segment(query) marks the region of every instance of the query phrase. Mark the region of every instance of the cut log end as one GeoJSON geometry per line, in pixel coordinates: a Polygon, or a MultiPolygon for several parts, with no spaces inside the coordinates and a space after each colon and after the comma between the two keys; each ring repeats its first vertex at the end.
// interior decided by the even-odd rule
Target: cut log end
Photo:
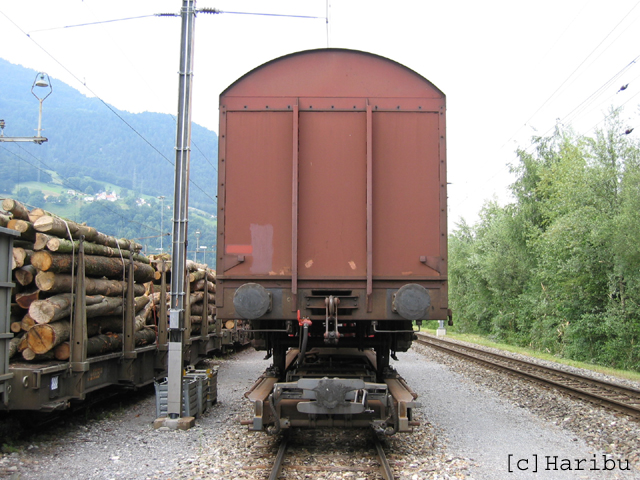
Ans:
{"type": "Polygon", "coordinates": [[[60,321],[50,324],[36,325],[29,330],[26,335],[27,342],[27,346],[37,354],[44,354],[63,342],[68,340],[70,335],[70,325],[69,321],[60,321]]]}

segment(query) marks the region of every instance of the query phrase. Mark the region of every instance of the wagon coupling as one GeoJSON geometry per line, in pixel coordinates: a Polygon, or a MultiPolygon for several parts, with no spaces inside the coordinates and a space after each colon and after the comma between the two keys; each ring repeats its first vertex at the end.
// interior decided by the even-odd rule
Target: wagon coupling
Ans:
{"type": "Polygon", "coordinates": [[[340,334],[338,330],[338,306],[341,300],[331,295],[325,298],[326,314],[326,321],[325,319],[326,330],[324,336],[325,344],[330,345],[337,344],[340,334]],[[333,325],[333,330],[330,330],[330,325],[333,325]]]}
{"type": "MultiPolygon", "coordinates": [[[[252,421],[242,423],[249,425],[251,430],[263,430],[273,425],[280,431],[293,427],[317,428],[322,427],[357,428],[370,427],[389,436],[399,432],[411,432],[416,423],[412,419],[412,409],[420,406],[415,400],[413,392],[393,369],[388,368],[383,382],[376,382],[375,362],[375,353],[367,351],[362,352],[348,349],[335,357],[333,348],[310,350],[306,355],[305,361],[289,371],[285,382],[279,382],[275,376],[263,375],[246,396],[254,403],[254,417],[252,421]]],[[[298,352],[293,350],[290,357],[297,358],[298,352]]]]}

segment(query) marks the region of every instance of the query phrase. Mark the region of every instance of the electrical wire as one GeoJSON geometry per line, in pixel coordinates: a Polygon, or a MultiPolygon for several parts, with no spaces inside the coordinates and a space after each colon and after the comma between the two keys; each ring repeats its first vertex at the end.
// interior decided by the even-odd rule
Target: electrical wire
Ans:
{"type": "MultiPolygon", "coordinates": [[[[629,16],[640,4],[640,1],[634,5],[598,44],[560,85],[524,123],[516,132],[509,137],[500,148],[503,148],[514,139],[514,138],[547,104],[565,87],[576,81],[578,77],[572,78],[576,73],[589,59],[611,35],[629,16]],[[571,83],[568,82],[572,79],[571,83]]],[[[621,35],[633,25],[633,23],[631,23],[612,41],[610,45],[606,48],[596,57],[591,61],[590,65],[602,55],[621,35]]],[[[586,7],[586,4],[577,16],[571,21],[569,26],[574,23],[576,19],[586,7]]],[[[567,27],[558,40],[565,34],[569,27],[567,27]]],[[[557,40],[553,45],[557,44],[557,40]]]]}
{"type": "Polygon", "coordinates": [[[117,22],[129,20],[145,18],[156,16],[155,14],[150,14],[152,15],[147,15],[108,20],[77,24],[49,28],[30,31],[28,34],[37,33],[47,31],[80,27],[117,22]]]}
{"type": "MultiPolygon", "coordinates": [[[[640,1],[633,6],[574,70],[528,119],[525,123],[525,125],[529,123],[542,108],[546,106],[588,60],[603,44],[612,34],[629,16],[640,4],[640,1]]],[[[564,117],[562,118],[567,118],[571,113],[578,112],[571,118],[576,118],[588,105],[591,98],[595,96],[597,98],[597,93],[602,91],[633,65],[635,64],[640,56],[637,56],[619,72],[606,82],[564,117]]],[[[506,170],[511,168],[511,164],[507,163],[501,167],[483,183],[489,183],[499,175],[503,174],[506,170]]],[[[453,207],[456,208],[464,204],[470,199],[470,195],[468,195],[453,207]]],[[[610,117],[608,116],[601,120],[588,130],[586,132],[590,131],[610,117]]],[[[554,125],[547,130],[542,136],[547,135],[557,127],[554,125]]],[[[509,143],[515,135],[514,133],[502,146],[501,149],[509,143]]],[[[534,146],[530,144],[524,151],[529,152],[534,146]]],[[[606,51],[605,49],[596,59],[606,51]]],[[[614,43],[612,42],[607,49],[614,43]]],[[[626,31],[631,25],[624,30],[626,31]]],[[[626,103],[632,99],[628,99],[626,103]]]]}
{"type": "MultiPolygon", "coordinates": [[[[611,100],[615,97],[618,92],[611,94],[588,110],[582,113],[587,114],[591,113],[594,109],[602,108],[606,104],[611,105],[611,100]]],[[[618,108],[620,108],[627,104],[631,99],[635,98],[636,94],[619,105],[618,108]]],[[[610,115],[609,113],[606,117],[599,121],[596,125],[607,119],[610,115]]],[[[585,134],[593,129],[587,129],[582,132],[582,135],[587,135],[585,134]]],[[[640,75],[634,78],[630,83],[640,78],[640,75]]],[[[573,123],[569,123],[570,126],[573,123]]]]}
{"type": "MultiPolygon", "coordinates": [[[[614,114],[617,112],[615,111],[614,111],[596,123],[591,127],[583,132],[582,135],[587,135],[585,134],[596,129],[600,124],[604,123],[608,119],[614,114]]],[[[619,108],[621,108],[639,95],[640,95],[640,90],[639,92],[635,94],[628,99],[619,106],[619,108]]],[[[629,134],[635,127],[635,126],[630,129],[629,134]]],[[[626,132],[621,134],[622,135],[627,134],[626,132]]]]}
{"type": "MultiPolygon", "coordinates": [[[[289,18],[314,19],[322,19],[328,22],[328,17],[309,16],[295,15],[262,13],[248,12],[226,11],[220,10],[216,8],[211,8],[205,7],[196,11],[196,13],[221,14],[251,15],[258,16],[282,17],[289,18]]],[[[216,173],[217,176],[218,172],[218,169],[199,148],[196,144],[192,142],[195,148],[200,152],[203,157],[212,167],[216,173]]],[[[172,16],[170,17],[180,16],[179,14],[165,13],[155,15],[159,16],[172,16]]]]}
{"type": "Polygon", "coordinates": [[[598,44],[585,58],[573,71],[547,99],[542,104],[529,118],[524,124],[528,124],[540,111],[544,107],[548,104],[565,85],[587,61],[609,37],[623,22],[632,12],[635,9],[640,5],[640,0],[632,7],[616,25],[598,44]]]}
{"type": "MultiPolygon", "coordinates": [[[[633,66],[635,65],[640,58],[640,55],[638,55],[624,67],[605,82],[584,100],[581,102],[563,117],[560,118],[560,122],[568,125],[572,125],[575,119],[584,114],[586,109],[599,97],[605,93],[617,80],[633,66]]],[[[618,92],[611,94],[597,105],[600,106],[614,97],[618,92]]],[[[555,125],[546,131],[542,136],[548,135],[555,127],[555,125]]],[[[593,110],[592,108],[589,112],[593,110]]]]}
{"type": "Polygon", "coordinates": [[[76,80],[80,83],[94,96],[100,101],[115,115],[135,133],[169,163],[173,166],[173,163],[161,152],[153,145],[139,132],[131,125],[108,104],[89,87],[72,72],[58,60],[35,40],[20,27],[2,12],[0,11],[10,22],[24,34],[37,46],[46,54],[68,73],[76,80]]]}
{"type": "MultiPolygon", "coordinates": [[[[612,77],[608,80],[588,97],[567,114],[563,117],[561,121],[571,123],[573,119],[584,113],[586,108],[592,103],[601,95],[621,76],[633,65],[640,56],[638,56],[612,77]]],[[[605,101],[612,98],[615,94],[608,96],[605,101]]]]}
{"type": "MultiPolygon", "coordinates": [[[[167,13],[155,14],[100,21],[69,25],[44,29],[34,30],[28,33],[27,36],[34,33],[63,29],[96,25],[123,21],[137,19],[147,18],[156,16],[163,17],[179,17],[181,14],[167,13]]],[[[325,17],[293,15],[244,12],[223,11],[213,8],[204,8],[197,11],[199,13],[221,14],[225,13],[227,14],[250,15],[279,17],[313,19],[320,19],[329,20],[325,17]]],[[[211,162],[207,155],[205,155],[196,143],[192,141],[193,145],[209,165],[213,168],[217,175],[218,171],[217,166],[211,162]]],[[[207,196],[217,205],[217,200],[213,199],[208,194],[207,196]]],[[[177,123],[176,117],[170,114],[171,118],[177,123]]],[[[98,98],[96,94],[87,87],[88,90],[98,98]]],[[[199,189],[204,192],[200,187],[193,183],[199,189]]],[[[144,77],[138,73],[138,74],[144,81],[144,77]]],[[[147,84],[150,89],[152,87],[147,84]]],[[[87,86],[82,82],[85,87],[87,86]]]]}
{"type": "Polygon", "coordinates": [[[327,17],[310,16],[296,15],[280,14],[266,13],[244,12],[232,11],[225,11],[214,8],[204,8],[196,10],[199,13],[224,14],[246,15],[259,16],[281,17],[290,18],[313,19],[322,19],[326,21],[327,17]]]}
{"type": "MultiPolygon", "coordinates": [[[[598,92],[611,85],[616,78],[617,78],[640,58],[640,54],[620,71],[599,88],[584,101],[562,119],[559,121],[561,122],[572,113],[575,111],[598,92]]],[[[578,135],[584,136],[588,133],[594,130],[601,124],[607,121],[616,112],[614,111],[597,122],[592,126],[578,135]]],[[[500,168],[483,183],[489,183],[499,175],[503,173],[508,169],[511,168],[511,164],[506,164],[500,168]]],[[[630,97],[619,106],[620,109],[639,95],[640,95],[640,90],[639,92],[630,97]]],[[[457,208],[465,203],[471,198],[468,194],[467,196],[454,206],[453,208],[457,208]]],[[[536,146],[533,144],[522,150],[530,154],[535,147],[536,146]]],[[[540,136],[544,137],[550,134],[557,126],[553,126],[540,136]]],[[[616,93],[611,95],[599,104],[601,105],[619,92],[619,89],[616,93]]],[[[630,133],[635,129],[635,125],[626,130],[630,133]]],[[[628,134],[625,132],[620,135],[628,134]]],[[[640,76],[636,76],[636,80],[640,76]]],[[[516,156],[513,160],[517,160],[516,156]]]]}
{"type": "MultiPolygon", "coordinates": [[[[111,43],[117,46],[122,54],[122,56],[128,60],[131,67],[142,81],[147,87],[148,91],[155,93],[153,86],[147,82],[146,76],[142,75],[138,70],[135,63],[128,59],[126,51],[119,47],[118,41],[111,36],[110,35],[111,43]]],[[[115,20],[110,20],[106,22],[97,22],[85,23],[77,25],[71,25],[70,27],[76,26],[93,25],[102,23],[115,22],[122,20],[129,20],[152,17],[169,17],[181,16],[178,14],[157,14],[145,15],[135,17],[131,17],[115,20]]],[[[217,177],[218,173],[218,169],[204,153],[192,138],[191,143],[204,159],[213,169],[217,177]]],[[[168,114],[177,126],[178,121],[174,115],[168,114]]],[[[217,209],[217,199],[214,199],[207,195],[213,202],[217,209]]],[[[44,31],[42,30],[35,30],[35,32],[44,31]]],[[[87,3],[87,6],[90,10],[91,8],[87,3]]],[[[194,181],[192,185],[197,185],[194,181]]],[[[66,27],[58,27],[61,28],[68,28],[66,27]]]]}
{"type": "MultiPolygon", "coordinates": [[[[138,70],[135,62],[133,62],[128,58],[126,50],[120,48],[118,41],[110,35],[109,36],[112,44],[117,45],[123,57],[127,59],[132,69],[146,86],[148,91],[157,95],[152,85],[147,81],[147,77],[141,74],[138,70]]],[[[217,177],[218,172],[217,168],[198,146],[196,142],[192,140],[191,142],[193,146],[213,169],[217,177]]],[[[114,22],[122,20],[137,19],[152,17],[164,17],[168,16],[172,17],[181,16],[178,14],[151,14],[153,15],[148,15],[126,18],[118,20],[112,20],[109,22],[114,22]]],[[[94,22],[92,23],[80,24],[79,26],[99,24],[104,22],[94,22]]],[[[175,124],[177,125],[177,119],[173,114],[169,114],[175,124]]],[[[217,199],[213,199],[214,203],[217,209],[217,199]]],[[[87,3],[87,8],[91,9],[90,5],[87,3]]]]}
{"type": "MultiPolygon", "coordinates": [[[[31,40],[44,52],[80,83],[94,96],[99,100],[115,115],[146,143],[170,164],[174,166],[172,162],[139,132],[130,124],[113,108],[108,104],[90,88],[43,47],[31,37],[31,33],[96,25],[151,17],[154,16],[180,16],[177,14],[156,14],[130,17],[62,26],[36,30],[27,33],[14,22],[3,12],[0,11],[10,22],[31,40]]],[[[213,8],[198,9],[198,13],[248,15],[278,17],[312,19],[323,19],[328,22],[328,17],[294,15],[230,11],[224,11],[213,8]]],[[[212,163],[195,142],[191,143],[211,167],[218,173],[217,167],[212,163]]],[[[193,185],[217,206],[217,200],[212,197],[190,178],[189,182],[193,185]]],[[[177,121],[172,114],[173,121],[177,121]]]]}

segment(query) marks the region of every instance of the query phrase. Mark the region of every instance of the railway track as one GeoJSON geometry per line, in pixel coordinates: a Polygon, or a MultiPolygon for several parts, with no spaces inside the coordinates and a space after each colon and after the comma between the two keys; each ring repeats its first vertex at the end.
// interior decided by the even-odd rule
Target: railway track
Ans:
{"type": "Polygon", "coordinates": [[[640,420],[640,390],[557,369],[552,367],[548,367],[500,354],[485,351],[471,346],[459,344],[424,334],[418,334],[418,343],[425,345],[495,368],[507,371],[547,386],[551,386],[573,396],[620,412],[640,420]]]}
{"type": "MultiPolygon", "coordinates": [[[[292,471],[298,470],[310,473],[317,477],[321,472],[343,472],[347,471],[365,473],[368,478],[381,478],[385,480],[394,480],[394,475],[384,451],[382,443],[375,432],[371,429],[371,441],[365,441],[366,447],[357,439],[345,442],[340,441],[340,445],[348,445],[353,443],[360,444],[356,449],[349,448],[343,449],[339,452],[333,452],[329,451],[323,454],[322,450],[327,449],[326,445],[317,449],[320,453],[308,451],[308,442],[302,438],[296,441],[292,438],[293,434],[288,431],[282,437],[274,463],[268,480],[278,480],[283,470],[292,471]],[[376,454],[376,460],[370,455],[367,459],[362,452],[371,447],[371,443],[375,444],[376,454]],[[292,453],[296,457],[287,463],[287,453],[292,453]],[[303,452],[298,447],[305,447],[303,452]],[[377,460],[378,465],[372,465],[377,460]]],[[[333,448],[337,445],[332,445],[327,448],[333,448]]],[[[303,436],[308,432],[302,432],[303,436]]]]}

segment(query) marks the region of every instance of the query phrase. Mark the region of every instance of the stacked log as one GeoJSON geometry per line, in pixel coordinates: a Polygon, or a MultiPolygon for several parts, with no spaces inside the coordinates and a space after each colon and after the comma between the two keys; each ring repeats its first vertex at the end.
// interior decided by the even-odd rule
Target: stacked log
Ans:
{"type": "Polygon", "coordinates": [[[207,332],[211,332],[215,327],[215,294],[216,290],[215,281],[215,271],[207,267],[206,265],[188,261],[187,266],[189,282],[190,300],[190,315],[191,335],[198,335],[202,333],[203,322],[206,322],[207,328],[207,332]]]}
{"type": "MultiPolygon", "coordinates": [[[[198,336],[202,331],[203,318],[207,320],[207,332],[212,332],[215,327],[215,312],[216,272],[206,265],[187,260],[186,265],[190,293],[188,306],[189,318],[184,321],[190,325],[190,336],[198,336]],[[207,301],[207,310],[205,313],[205,294],[207,301]]],[[[164,300],[168,312],[170,308],[170,297],[168,292],[163,300],[157,289],[164,271],[168,283],[171,278],[171,258],[166,254],[148,256],[155,270],[152,288],[156,291],[150,295],[155,309],[159,312],[160,304],[164,300]]],[[[171,288],[167,284],[167,291],[171,288]]]]}
{"type": "Polygon", "coordinates": [[[69,340],[71,335],[77,273],[74,269],[78,258],[80,239],[84,238],[85,287],[86,299],[85,307],[88,342],[87,355],[92,356],[122,349],[124,317],[126,308],[127,283],[124,278],[128,265],[133,264],[134,274],[135,318],[134,327],[137,345],[153,344],[156,340],[156,329],[152,326],[156,320],[152,318],[153,306],[143,283],[152,281],[156,272],[148,258],[138,252],[143,247],[134,241],[112,237],[99,232],[94,228],[57,217],[39,208],[30,210],[16,200],[4,199],[1,207],[6,213],[0,214],[0,224],[21,233],[14,241],[12,264],[15,285],[11,308],[11,331],[16,334],[10,343],[10,355],[27,361],[68,360],[70,351],[69,340]]]}

